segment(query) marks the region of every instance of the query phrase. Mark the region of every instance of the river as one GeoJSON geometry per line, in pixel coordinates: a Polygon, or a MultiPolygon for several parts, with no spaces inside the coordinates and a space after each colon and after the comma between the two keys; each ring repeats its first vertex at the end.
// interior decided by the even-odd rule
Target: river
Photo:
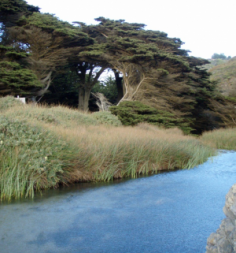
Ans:
{"type": "Polygon", "coordinates": [[[33,199],[26,199],[0,204],[0,253],[7,253],[92,253],[188,253],[198,253],[205,252],[207,237],[218,228],[222,220],[225,216],[222,210],[225,202],[225,196],[230,188],[236,181],[236,152],[228,151],[222,151],[220,155],[210,159],[205,163],[189,170],[182,170],[163,173],[147,177],[126,180],[113,183],[85,184],[78,184],[67,188],[55,189],[44,192],[43,196],[38,195],[33,199]]]}

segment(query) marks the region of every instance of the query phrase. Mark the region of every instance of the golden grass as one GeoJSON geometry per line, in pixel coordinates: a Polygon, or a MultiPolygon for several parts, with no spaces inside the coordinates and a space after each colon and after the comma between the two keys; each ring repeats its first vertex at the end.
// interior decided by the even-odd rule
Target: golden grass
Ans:
{"type": "Polygon", "coordinates": [[[184,136],[182,132],[177,128],[171,129],[161,129],[147,124],[143,124],[136,127],[108,127],[103,125],[97,126],[79,126],[75,128],[64,128],[60,126],[48,126],[49,129],[53,130],[56,135],[60,136],[78,149],[78,160],[74,162],[74,167],[73,180],[79,181],[80,180],[103,180],[108,181],[114,178],[120,178],[129,176],[136,177],[140,174],[148,174],[163,170],[168,170],[180,168],[188,168],[193,167],[200,163],[204,162],[209,156],[214,154],[214,150],[203,146],[196,138],[188,136],[184,136]],[[86,172],[84,179],[83,172],[86,172]],[[78,178],[74,177],[78,174],[78,178]]]}

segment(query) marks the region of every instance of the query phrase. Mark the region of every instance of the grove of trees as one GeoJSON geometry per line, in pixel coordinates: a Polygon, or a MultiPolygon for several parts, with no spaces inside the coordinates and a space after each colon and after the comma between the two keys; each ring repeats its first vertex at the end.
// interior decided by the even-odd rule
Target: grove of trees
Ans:
{"type": "MultiPolygon", "coordinates": [[[[154,124],[162,124],[161,119],[171,115],[172,120],[166,122],[174,122],[187,132],[198,133],[221,126],[233,126],[235,118],[235,111],[233,105],[215,92],[215,84],[209,81],[209,74],[199,66],[207,63],[206,60],[188,56],[188,50],[181,49],[182,41],[177,38],[169,38],[165,32],[146,30],[144,24],[128,23],[123,20],[112,20],[101,17],[94,19],[99,23],[95,25],[87,25],[81,22],[68,23],[60,20],[53,15],[40,13],[39,8],[28,4],[23,0],[1,0],[0,7],[0,24],[1,28],[0,45],[0,96],[11,95],[25,96],[34,101],[42,98],[43,102],[54,104],[60,103],[75,107],[84,111],[91,109],[91,92],[103,92],[109,100],[124,112],[124,104],[128,108],[133,108],[128,104],[137,101],[145,106],[139,104],[136,113],[159,114],[164,117],[155,117],[154,124]],[[114,78],[100,83],[99,78],[107,70],[114,74],[114,78]]],[[[111,110],[122,118],[119,109],[111,110]]],[[[152,122],[152,117],[149,117],[149,122],[152,122]]]]}
{"type": "Polygon", "coordinates": [[[220,54],[214,53],[211,58],[214,59],[223,59],[223,60],[227,59],[231,59],[231,56],[226,57],[223,53],[220,54]]]}

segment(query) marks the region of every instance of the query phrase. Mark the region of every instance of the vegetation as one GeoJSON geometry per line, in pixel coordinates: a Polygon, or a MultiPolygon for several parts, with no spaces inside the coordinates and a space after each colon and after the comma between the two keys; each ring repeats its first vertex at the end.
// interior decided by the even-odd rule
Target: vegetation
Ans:
{"type": "Polygon", "coordinates": [[[11,94],[12,95],[27,95],[30,89],[37,87],[43,86],[38,82],[37,77],[34,72],[27,68],[27,60],[29,56],[22,50],[17,50],[13,47],[0,45],[0,74],[1,78],[0,81],[0,93],[3,95],[11,94]]]}
{"type": "Polygon", "coordinates": [[[113,104],[115,104],[120,101],[117,101],[118,95],[118,93],[116,85],[116,80],[110,76],[109,76],[104,80],[99,82],[92,88],[92,92],[94,93],[99,92],[99,93],[103,93],[108,100],[113,104]]]}
{"type": "MultiPolygon", "coordinates": [[[[11,95],[25,96],[34,102],[34,106],[24,106],[11,97],[0,98],[0,189],[1,199],[14,197],[33,196],[34,191],[78,181],[107,181],[128,176],[136,177],[140,174],[146,174],[168,169],[189,168],[203,162],[216,151],[207,145],[212,145],[217,148],[225,147],[223,144],[204,144],[198,139],[183,134],[200,134],[205,131],[223,127],[236,127],[234,74],[235,58],[229,60],[222,54],[214,54],[211,62],[217,65],[209,71],[213,73],[211,81],[206,65],[208,61],[200,58],[190,57],[187,50],[181,49],[182,41],[178,38],[169,38],[165,32],[146,30],[144,24],[128,23],[123,20],[112,20],[101,17],[97,18],[98,25],[87,25],[81,22],[68,23],[60,20],[52,14],[41,14],[38,7],[29,5],[23,0],[2,0],[0,4],[0,97],[11,95]],[[110,111],[87,114],[88,110],[94,111],[104,107],[101,101],[95,103],[90,93],[104,93],[108,98],[106,109],[112,104],[110,111]],[[46,104],[65,104],[80,110],[74,110],[61,106],[55,107],[35,106],[40,101],[46,104]],[[103,82],[98,80],[107,69],[114,73],[114,78],[108,78],[103,82]],[[223,90],[222,86],[227,87],[227,95],[223,90]],[[217,83],[224,83],[220,87],[217,83]]],[[[202,140],[207,143],[205,139],[208,135],[204,133],[202,140]]]]}
{"type": "Polygon", "coordinates": [[[5,96],[7,97],[0,98],[0,113],[2,113],[6,111],[6,110],[15,106],[19,107],[17,108],[21,108],[25,105],[20,101],[11,96],[5,96]]]}
{"type": "Polygon", "coordinates": [[[214,54],[208,64],[201,66],[205,69],[211,74],[210,77],[210,81],[216,84],[216,90],[225,97],[226,100],[233,102],[235,102],[236,94],[236,77],[235,73],[236,69],[236,57],[232,57],[228,56],[227,58],[224,54],[214,54]]]}
{"type": "Polygon", "coordinates": [[[183,131],[184,133],[188,134],[192,130],[188,123],[189,122],[183,122],[183,120],[178,118],[172,113],[165,111],[158,110],[149,106],[145,105],[140,102],[137,101],[133,102],[125,101],[127,102],[123,102],[118,106],[114,106],[109,108],[112,113],[118,116],[118,117],[121,121],[123,125],[130,126],[134,126],[142,122],[150,123],[151,124],[166,128],[176,127],[176,126],[180,127],[183,131]]]}
{"type": "Polygon", "coordinates": [[[217,86],[219,90],[224,96],[229,97],[236,97],[236,57],[231,58],[233,59],[227,60],[216,66],[211,67],[208,71],[212,74],[211,76],[211,80],[217,82],[217,86]]]}
{"type": "Polygon", "coordinates": [[[212,55],[212,59],[231,59],[231,56],[226,57],[223,53],[219,54],[215,53],[212,55]]]}
{"type": "Polygon", "coordinates": [[[236,57],[230,58],[222,57],[220,58],[212,59],[209,64],[203,66],[203,68],[207,69],[211,75],[210,80],[215,86],[215,90],[214,99],[211,100],[211,111],[213,112],[208,115],[210,119],[209,122],[211,122],[211,127],[207,130],[211,130],[215,128],[224,127],[230,128],[231,127],[235,127],[236,121],[235,109],[236,101],[236,77],[235,73],[236,69],[236,57]]]}
{"type": "MultiPolygon", "coordinates": [[[[112,20],[101,17],[97,18],[98,25],[87,25],[81,22],[74,22],[74,25],[60,20],[53,15],[40,13],[38,7],[29,5],[23,0],[3,1],[0,5],[0,21],[2,29],[0,44],[2,51],[0,59],[0,70],[3,77],[0,83],[0,96],[10,95],[23,95],[36,102],[64,104],[79,108],[82,111],[98,111],[90,92],[102,92],[112,104],[119,105],[123,102],[139,102],[156,110],[157,114],[152,116],[154,122],[160,123],[164,120],[164,125],[182,126],[185,132],[196,134],[221,126],[230,126],[234,124],[235,115],[232,100],[226,100],[222,96],[219,100],[215,83],[209,80],[209,75],[205,69],[200,68],[201,65],[206,64],[206,60],[188,56],[188,50],[181,49],[182,41],[178,38],[169,38],[165,32],[146,30],[144,24],[126,22],[122,20],[112,20]],[[106,69],[114,73],[114,78],[101,83],[99,79],[106,69]],[[160,120],[160,111],[162,116],[168,117],[160,120]],[[227,112],[227,121],[225,121],[225,112],[227,112]]],[[[222,54],[214,54],[213,59],[224,61],[226,57],[222,54]]],[[[145,118],[151,115],[143,115],[145,122],[150,121],[145,118]]]]}
{"type": "Polygon", "coordinates": [[[92,117],[96,119],[100,124],[103,124],[115,126],[121,126],[122,124],[120,120],[114,115],[110,113],[112,112],[106,111],[99,111],[101,112],[96,112],[92,114],[92,117]]]}
{"type": "Polygon", "coordinates": [[[209,145],[215,148],[220,149],[232,150],[236,150],[236,128],[231,128],[227,129],[220,129],[208,132],[203,133],[203,134],[201,137],[201,141],[205,144],[209,145]]]}
{"type": "Polygon", "coordinates": [[[30,105],[20,105],[10,97],[1,98],[0,135],[0,189],[1,199],[7,199],[34,196],[34,192],[51,187],[56,187],[60,184],[67,184],[82,181],[109,181],[115,178],[132,177],[153,173],[163,170],[170,170],[180,168],[190,168],[204,162],[210,156],[215,155],[215,150],[202,144],[194,137],[186,136],[178,129],[161,129],[155,126],[142,123],[135,127],[114,126],[119,125],[117,117],[109,118],[106,112],[97,118],[97,114],[87,114],[63,107],[54,107],[50,108],[30,105]],[[2,107],[6,104],[10,105],[12,102],[12,106],[2,107]]]}
{"type": "Polygon", "coordinates": [[[71,159],[76,154],[72,147],[65,142],[54,137],[52,132],[46,131],[43,129],[29,124],[25,121],[21,120],[16,120],[6,116],[1,116],[0,119],[1,144],[0,153],[0,184],[1,198],[9,198],[13,196],[17,198],[24,196],[34,196],[34,190],[38,190],[42,188],[54,187],[59,182],[64,181],[68,175],[66,170],[64,174],[63,168],[69,166],[69,162],[68,155],[71,159]]]}

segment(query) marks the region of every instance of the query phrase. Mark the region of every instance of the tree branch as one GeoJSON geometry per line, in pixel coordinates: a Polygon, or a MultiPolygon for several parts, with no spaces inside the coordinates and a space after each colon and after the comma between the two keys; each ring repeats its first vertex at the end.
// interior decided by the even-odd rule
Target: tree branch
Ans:
{"type": "Polygon", "coordinates": [[[96,74],[96,75],[92,83],[92,86],[95,85],[98,80],[100,76],[104,71],[107,67],[102,67],[96,74]]]}

